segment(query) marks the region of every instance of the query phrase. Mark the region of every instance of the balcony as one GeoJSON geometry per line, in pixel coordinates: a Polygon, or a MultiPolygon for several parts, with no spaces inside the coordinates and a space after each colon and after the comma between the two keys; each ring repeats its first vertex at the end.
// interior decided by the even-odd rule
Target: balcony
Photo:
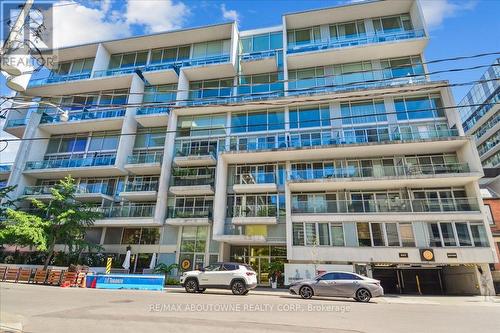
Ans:
{"type": "Polygon", "coordinates": [[[8,133],[18,138],[22,138],[24,134],[27,124],[28,126],[29,119],[25,118],[21,118],[19,119],[10,119],[5,122],[4,128],[3,130],[8,133]]]}
{"type": "Polygon", "coordinates": [[[214,195],[214,189],[215,175],[206,174],[208,175],[185,175],[173,176],[171,181],[171,185],[169,189],[170,192],[176,195],[182,196],[185,195],[214,195]]]}
{"type": "Polygon", "coordinates": [[[129,201],[155,201],[157,197],[158,185],[158,180],[150,180],[152,181],[138,182],[128,182],[125,186],[122,192],[118,193],[120,197],[129,201]]]}
{"type": "Polygon", "coordinates": [[[332,58],[336,64],[338,63],[344,63],[368,60],[375,55],[379,55],[379,57],[393,58],[421,54],[427,43],[427,39],[424,30],[397,30],[389,32],[358,36],[352,38],[321,40],[313,41],[305,43],[290,43],[288,46],[287,55],[288,69],[304,68],[332,64],[332,58]]]}
{"type": "Polygon", "coordinates": [[[161,170],[161,165],[163,158],[163,152],[152,152],[150,153],[137,153],[132,155],[127,158],[127,162],[124,168],[129,171],[135,174],[146,175],[155,175],[160,174],[161,170]]]}
{"type": "Polygon", "coordinates": [[[276,177],[274,172],[249,172],[235,175],[233,189],[234,193],[254,193],[277,192],[276,177]]]}
{"type": "Polygon", "coordinates": [[[236,69],[233,63],[231,63],[230,55],[218,55],[209,57],[188,59],[182,62],[182,70],[186,75],[190,81],[209,79],[219,77],[233,77],[236,73],[236,69]]]}
{"type": "Polygon", "coordinates": [[[316,202],[300,202],[294,201],[292,204],[292,214],[301,214],[305,215],[312,214],[340,214],[389,213],[429,213],[460,212],[480,212],[477,198],[457,198],[448,200],[428,199],[408,199],[393,198],[384,200],[324,200],[316,202]]]}
{"type": "Polygon", "coordinates": [[[142,69],[142,67],[129,67],[125,68],[120,68],[110,69],[95,71],[93,75],[93,78],[99,78],[112,76],[116,76],[130,74],[134,73],[138,70],[142,69]]]}
{"type": "Polygon", "coordinates": [[[268,204],[257,204],[255,205],[235,205],[232,209],[232,223],[236,225],[250,225],[254,224],[261,225],[270,225],[277,224],[278,210],[276,205],[268,204]]]}
{"type": "Polygon", "coordinates": [[[115,166],[116,155],[109,155],[109,156],[75,158],[69,158],[28,162],[26,163],[24,173],[37,178],[44,178],[57,179],[62,178],[70,174],[74,177],[85,177],[91,175],[97,177],[115,176],[125,174],[115,166]]]}
{"type": "Polygon", "coordinates": [[[193,141],[191,145],[186,145],[187,142],[182,142],[181,145],[177,144],[174,160],[174,164],[180,167],[203,166],[211,166],[216,165],[216,148],[212,145],[208,144],[204,145],[203,143],[199,142],[193,141]]]}
{"type": "Polygon", "coordinates": [[[241,54],[240,57],[240,65],[241,69],[244,74],[251,74],[264,73],[275,72],[278,70],[277,51],[275,50],[269,50],[265,51],[256,52],[241,54]]]}
{"type": "Polygon", "coordinates": [[[266,226],[265,232],[260,233],[250,229],[243,225],[226,224],[224,227],[224,235],[214,235],[214,240],[221,241],[237,245],[254,245],[258,244],[267,245],[281,245],[286,244],[286,229],[285,224],[279,224],[271,226],[266,226]]]}
{"type": "Polygon", "coordinates": [[[167,213],[167,218],[165,223],[170,225],[183,226],[209,225],[212,217],[212,206],[202,206],[198,207],[169,207],[167,213]]]}
{"type": "Polygon", "coordinates": [[[100,207],[96,210],[103,215],[93,224],[98,225],[103,225],[107,226],[114,225],[135,225],[139,224],[142,226],[153,225],[153,218],[155,210],[155,204],[129,204],[131,205],[122,206],[100,207]]]}
{"type": "MultiPolygon", "coordinates": [[[[105,199],[111,201],[113,200],[112,194],[109,187],[109,184],[105,183],[96,183],[94,184],[87,184],[77,185],[75,189],[75,196],[78,200],[83,201],[89,201],[87,202],[98,201],[105,199]]],[[[42,200],[50,200],[52,197],[52,192],[53,186],[47,185],[40,185],[36,186],[29,186],[25,187],[23,194],[26,198],[32,198],[42,200]]]]}
{"type": "MultiPolygon", "coordinates": [[[[438,153],[459,149],[468,139],[463,136],[459,136],[459,132],[455,129],[435,129],[407,131],[396,127],[379,126],[366,129],[353,127],[349,127],[320,130],[310,130],[276,131],[254,135],[235,135],[230,138],[230,144],[225,146],[225,152],[222,156],[229,163],[268,162],[279,160],[299,160],[350,157],[356,157],[391,156],[395,154],[406,154],[410,148],[413,154],[423,154],[438,153]],[[340,148],[332,151],[332,147],[340,148]],[[238,152],[246,154],[237,154],[233,152],[238,152]],[[370,145],[370,149],[365,148],[370,145]]],[[[425,124],[431,126],[435,124],[425,124]]]]}
{"type": "Polygon", "coordinates": [[[71,81],[82,80],[89,79],[91,75],[90,71],[85,73],[75,74],[59,75],[55,75],[44,78],[30,80],[28,87],[29,88],[37,87],[45,85],[52,84],[63,83],[71,81]]]}
{"type": "Polygon", "coordinates": [[[161,107],[149,106],[143,106],[137,110],[136,115],[136,121],[144,127],[163,127],[167,126],[168,122],[168,115],[171,108],[162,106],[161,107]]]}
{"type": "Polygon", "coordinates": [[[81,111],[69,111],[67,120],[63,118],[61,114],[43,114],[41,118],[40,124],[43,129],[52,134],[61,134],[88,131],[121,130],[123,124],[123,120],[126,110],[123,108],[115,108],[113,109],[101,109],[89,110],[85,109],[81,111]]]}
{"type": "Polygon", "coordinates": [[[455,164],[437,165],[414,165],[380,166],[361,168],[354,167],[338,168],[331,168],[300,170],[293,170],[288,173],[288,181],[291,191],[297,191],[335,190],[340,189],[374,189],[385,188],[422,187],[443,185],[444,186],[463,186],[472,181],[479,179],[481,176],[481,171],[471,172],[467,163],[453,163],[455,164]]]}
{"type": "Polygon", "coordinates": [[[178,82],[180,68],[185,64],[180,61],[178,62],[169,62],[149,64],[145,66],[138,68],[142,73],[148,82],[153,85],[165,84],[178,82]]]}

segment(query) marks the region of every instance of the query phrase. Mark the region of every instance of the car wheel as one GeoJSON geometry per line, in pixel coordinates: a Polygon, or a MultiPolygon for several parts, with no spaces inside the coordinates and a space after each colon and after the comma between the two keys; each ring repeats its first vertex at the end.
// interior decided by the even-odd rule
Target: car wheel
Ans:
{"type": "Polygon", "coordinates": [[[313,295],[313,291],[311,287],[307,286],[303,286],[300,290],[299,293],[301,297],[301,298],[306,299],[310,299],[313,295]]]}
{"type": "Polygon", "coordinates": [[[203,293],[206,289],[207,288],[200,288],[196,291],[199,293],[203,293]]]}
{"type": "Polygon", "coordinates": [[[198,282],[192,278],[185,283],[185,288],[186,292],[191,293],[195,293],[198,289],[198,282]]]}
{"type": "Polygon", "coordinates": [[[236,295],[244,295],[245,291],[247,291],[245,285],[242,281],[236,281],[232,283],[231,289],[233,294],[236,295]]]}
{"type": "Polygon", "coordinates": [[[360,302],[369,302],[371,298],[371,294],[370,293],[367,289],[362,288],[358,290],[357,289],[355,299],[360,302]]]}

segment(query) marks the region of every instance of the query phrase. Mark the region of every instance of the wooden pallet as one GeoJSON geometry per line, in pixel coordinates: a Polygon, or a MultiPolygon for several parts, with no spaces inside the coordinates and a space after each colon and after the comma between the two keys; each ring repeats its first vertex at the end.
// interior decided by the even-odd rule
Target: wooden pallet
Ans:
{"type": "Polygon", "coordinates": [[[52,285],[59,285],[60,283],[63,272],[62,270],[50,270],[46,283],[52,285]]]}
{"type": "Polygon", "coordinates": [[[19,274],[17,282],[22,282],[29,283],[31,280],[32,273],[32,269],[30,268],[21,268],[19,274]]]}
{"type": "Polygon", "coordinates": [[[35,283],[45,283],[47,278],[48,270],[36,269],[35,275],[33,281],[35,283]]]}
{"type": "Polygon", "coordinates": [[[70,286],[74,286],[77,284],[77,280],[78,274],[79,273],[75,272],[64,271],[61,281],[61,285],[65,285],[67,284],[70,286]]]}
{"type": "Polygon", "coordinates": [[[18,282],[17,281],[18,277],[20,269],[21,268],[8,268],[5,274],[4,281],[18,282]]]}
{"type": "Polygon", "coordinates": [[[5,266],[0,266],[0,281],[3,281],[4,279],[5,274],[7,270],[7,267],[5,266]]]}

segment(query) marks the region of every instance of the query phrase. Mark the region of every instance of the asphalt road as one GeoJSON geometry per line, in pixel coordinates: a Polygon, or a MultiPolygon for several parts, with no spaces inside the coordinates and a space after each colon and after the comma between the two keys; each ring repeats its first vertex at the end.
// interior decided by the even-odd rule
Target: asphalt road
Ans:
{"type": "Polygon", "coordinates": [[[368,304],[357,303],[351,300],[326,298],[305,300],[280,292],[266,292],[252,291],[246,296],[234,296],[228,291],[209,290],[204,294],[186,294],[180,289],[170,289],[164,292],[121,290],[103,290],[0,283],[0,332],[121,332],[204,333],[219,332],[243,333],[252,332],[390,332],[455,332],[500,332],[500,300],[495,298],[467,297],[391,297],[379,298],[368,304]]]}

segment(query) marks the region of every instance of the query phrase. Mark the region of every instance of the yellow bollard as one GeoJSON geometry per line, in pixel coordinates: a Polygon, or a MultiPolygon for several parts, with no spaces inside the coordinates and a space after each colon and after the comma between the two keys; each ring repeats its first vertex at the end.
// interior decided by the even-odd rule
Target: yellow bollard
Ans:
{"type": "Polygon", "coordinates": [[[104,273],[109,274],[110,274],[112,263],[112,257],[108,257],[107,260],[106,268],[106,272],[104,273]]]}

